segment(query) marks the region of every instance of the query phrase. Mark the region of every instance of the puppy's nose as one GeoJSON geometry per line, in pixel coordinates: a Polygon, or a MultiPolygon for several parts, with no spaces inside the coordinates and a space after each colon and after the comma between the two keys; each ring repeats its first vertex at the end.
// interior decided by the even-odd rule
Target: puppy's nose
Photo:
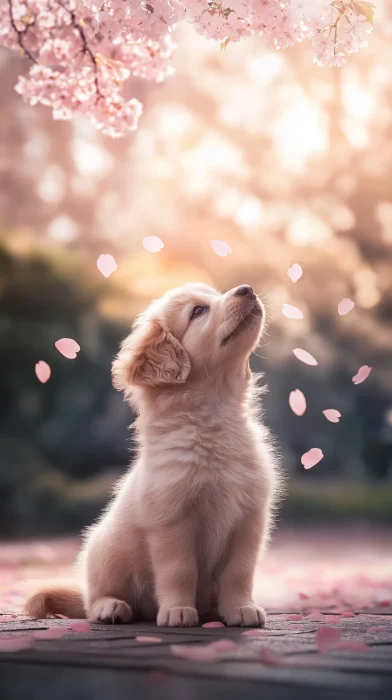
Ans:
{"type": "Polygon", "coordinates": [[[248,297],[252,299],[255,299],[256,297],[251,286],[249,285],[242,285],[237,288],[237,289],[235,293],[235,296],[244,296],[248,297]]]}

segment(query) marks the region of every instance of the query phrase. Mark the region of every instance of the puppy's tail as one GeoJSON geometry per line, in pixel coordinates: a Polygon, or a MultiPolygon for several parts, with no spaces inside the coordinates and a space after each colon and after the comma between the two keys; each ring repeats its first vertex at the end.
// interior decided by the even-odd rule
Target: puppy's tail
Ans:
{"type": "Polygon", "coordinates": [[[24,607],[24,611],[26,615],[34,619],[41,619],[53,616],[59,614],[72,618],[86,618],[85,614],[82,595],[81,591],[75,586],[69,585],[65,586],[47,585],[30,596],[25,602],[24,607]]]}

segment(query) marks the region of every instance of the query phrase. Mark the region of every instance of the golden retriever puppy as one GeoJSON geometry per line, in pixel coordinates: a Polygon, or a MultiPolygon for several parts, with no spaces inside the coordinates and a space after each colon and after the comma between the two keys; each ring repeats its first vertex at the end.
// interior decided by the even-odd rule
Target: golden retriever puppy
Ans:
{"type": "Polygon", "coordinates": [[[78,563],[81,587],[48,587],[27,599],[25,610],[34,619],[60,613],[73,617],[87,617],[90,621],[121,622],[156,619],[158,626],[197,626],[201,615],[208,614],[216,600],[219,615],[228,626],[264,626],[266,613],[252,598],[252,582],[258,556],[268,539],[274,503],[279,490],[279,476],[269,434],[257,419],[255,382],[249,368],[249,357],[261,337],[264,314],[263,305],[248,284],[222,294],[203,284],[189,284],[165,294],[140,316],[113,363],[113,382],[137,412],[136,425],[138,456],[133,466],[118,483],[113,498],[100,519],[87,531],[78,563]]]}

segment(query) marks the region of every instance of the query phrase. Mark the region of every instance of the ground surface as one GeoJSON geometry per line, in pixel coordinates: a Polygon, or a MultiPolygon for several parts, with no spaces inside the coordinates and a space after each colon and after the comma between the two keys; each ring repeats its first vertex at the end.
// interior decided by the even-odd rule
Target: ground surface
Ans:
{"type": "Polygon", "coordinates": [[[105,626],[60,619],[33,622],[20,615],[23,594],[34,585],[26,580],[69,575],[77,544],[74,540],[0,545],[0,697],[5,698],[55,698],[59,700],[150,698],[158,700],[263,699],[296,698],[317,700],[340,699],[390,698],[392,694],[392,535],[388,532],[345,529],[340,531],[286,531],[278,534],[256,577],[255,598],[269,610],[266,630],[249,635],[238,629],[222,628],[157,629],[154,625],[105,626]]]}

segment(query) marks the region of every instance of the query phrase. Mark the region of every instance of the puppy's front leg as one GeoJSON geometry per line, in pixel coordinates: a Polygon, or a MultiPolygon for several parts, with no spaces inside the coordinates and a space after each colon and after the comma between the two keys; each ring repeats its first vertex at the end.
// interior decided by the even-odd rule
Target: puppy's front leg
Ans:
{"type": "Polygon", "coordinates": [[[237,528],[233,536],[228,555],[228,559],[218,579],[218,605],[219,613],[229,626],[238,626],[255,627],[264,626],[266,617],[264,610],[253,602],[252,595],[253,579],[259,551],[267,530],[267,514],[258,512],[246,515],[237,528]]]}
{"type": "Polygon", "coordinates": [[[198,614],[195,606],[196,602],[197,570],[192,530],[190,522],[182,522],[177,524],[163,527],[158,530],[150,531],[147,535],[155,583],[155,592],[159,607],[157,619],[157,626],[173,626],[177,627],[198,625],[198,614]]]}

